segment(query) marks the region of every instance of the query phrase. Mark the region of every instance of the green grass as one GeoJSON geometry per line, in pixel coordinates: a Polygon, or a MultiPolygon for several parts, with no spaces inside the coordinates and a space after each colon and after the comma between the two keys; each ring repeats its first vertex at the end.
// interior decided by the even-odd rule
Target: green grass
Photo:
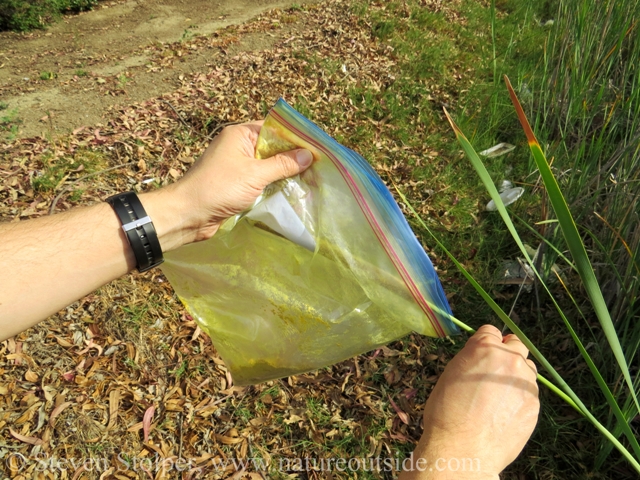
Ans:
{"type": "Polygon", "coordinates": [[[76,202],[80,201],[85,191],[84,189],[75,189],[69,194],[68,199],[69,201],[76,202]]]}
{"type": "MultiPolygon", "coordinates": [[[[640,338],[638,299],[640,280],[638,265],[640,245],[636,226],[640,220],[638,210],[635,206],[640,195],[640,177],[637,151],[640,134],[640,90],[638,82],[640,50],[637,34],[640,6],[632,1],[608,2],[585,1],[577,3],[577,9],[570,4],[559,3],[555,16],[561,20],[549,34],[549,53],[537,86],[538,97],[534,103],[535,128],[540,131],[543,142],[549,145],[547,155],[555,158],[558,171],[569,171],[561,181],[570,207],[596,267],[596,276],[604,288],[605,302],[611,315],[614,328],[632,372],[636,372],[635,388],[638,388],[638,346],[640,338]]],[[[597,338],[594,343],[607,383],[617,386],[613,392],[626,417],[633,417],[637,412],[636,401],[628,396],[624,383],[629,383],[614,366],[620,356],[611,352],[603,338],[597,338]]],[[[607,468],[610,445],[602,444],[596,460],[598,468],[607,468]]],[[[619,436],[622,432],[622,423],[609,411],[609,426],[619,436]]],[[[563,245],[563,240],[558,238],[557,245],[563,245]]]]}
{"type": "Polygon", "coordinates": [[[0,128],[5,129],[11,126],[11,125],[19,122],[18,113],[18,109],[13,109],[9,110],[7,103],[2,103],[0,110],[5,112],[0,118],[0,128]]]}
{"type": "Polygon", "coordinates": [[[183,360],[177,367],[169,372],[170,373],[175,376],[176,381],[180,380],[186,373],[188,369],[188,361],[184,360],[183,360]]]}
{"type": "Polygon", "coordinates": [[[193,38],[194,34],[191,30],[187,28],[187,29],[184,30],[182,35],[180,41],[184,42],[188,41],[193,38]]]}
{"type": "MultiPolygon", "coordinates": [[[[35,192],[44,193],[58,191],[68,179],[93,173],[103,168],[105,164],[105,159],[103,154],[84,149],[80,149],[71,157],[63,157],[57,158],[49,156],[44,158],[42,169],[36,172],[30,181],[35,192]]],[[[71,200],[75,201],[83,194],[82,190],[76,190],[71,195],[71,200]]]]}
{"type": "Polygon", "coordinates": [[[140,366],[135,362],[135,360],[129,357],[128,357],[124,360],[124,364],[132,370],[140,370],[140,366]]]}
{"type": "Polygon", "coordinates": [[[131,79],[131,78],[126,75],[126,74],[122,74],[118,76],[118,88],[122,90],[124,90],[127,84],[131,79]]]}
{"type": "Polygon", "coordinates": [[[7,134],[8,140],[13,140],[16,136],[18,132],[19,126],[22,122],[19,117],[17,109],[9,109],[8,104],[4,102],[0,102],[0,132],[6,132],[7,134]]]}

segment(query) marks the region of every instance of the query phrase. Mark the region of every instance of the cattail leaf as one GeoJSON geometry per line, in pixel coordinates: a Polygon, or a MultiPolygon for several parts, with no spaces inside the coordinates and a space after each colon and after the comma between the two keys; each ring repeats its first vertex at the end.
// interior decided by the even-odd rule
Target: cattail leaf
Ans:
{"type": "Polygon", "coordinates": [[[528,140],[529,146],[547,191],[549,199],[554,209],[561,229],[577,270],[605,335],[624,377],[639,413],[640,407],[626,359],[601,290],[581,237],[569,208],[544,154],[531,128],[520,103],[508,79],[505,75],[505,80],[511,99],[528,140]]]}

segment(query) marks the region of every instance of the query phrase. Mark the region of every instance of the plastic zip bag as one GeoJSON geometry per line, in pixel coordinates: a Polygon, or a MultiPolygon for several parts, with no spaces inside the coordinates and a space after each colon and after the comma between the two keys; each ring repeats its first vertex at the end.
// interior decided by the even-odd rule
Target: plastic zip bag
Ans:
{"type": "Polygon", "coordinates": [[[277,153],[299,148],[309,149],[314,155],[314,164],[301,175],[269,185],[250,210],[227,220],[212,238],[204,242],[188,245],[168,254],[162,268],[180,298],[200,326],[210,337],[232,374],[235,385],[247,385],[318,369],[365,352],[404,336],[412,331],[435,337],[457,333],[457,327],[448,319],[451,311],[434,268],[386,186],[372,168],[361,156],[341,145],[280,99],[266,118],[257,143],[256,158],[267,158],[277,153]]]}

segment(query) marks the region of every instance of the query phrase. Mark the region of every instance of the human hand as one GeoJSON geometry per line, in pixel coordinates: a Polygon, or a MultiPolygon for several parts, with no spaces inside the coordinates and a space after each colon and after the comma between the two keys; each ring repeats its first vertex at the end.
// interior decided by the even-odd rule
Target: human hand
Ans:
{"type": "Polygon", "coordinates": [[[518,456],[534,430],[539,412],[538,387],[536,381],[536,368],[533,362],[527,359],[528,350],[515,335],[503,336],[495,326],[484,325],[470,338],[464,348],[450,361],[427,401],[424,413],[424,432],[413,458],[423,457],[431,467],[425,473],[415,472],[402,478],[427,479],[498,478],[498,474],[518,456]],[[448,459],[457,459],[452,466],[460,465],[453,472],[448,463],[448,459]],[[466,471],[462,471],[463,460],[470,460],[466,471]],[[434,462],[443,458],[439,465],[434,462]],[[469,464],[474,470],[469,472],[469,464]]]}
{"type": "Polygon", "coordinates": [[[224,220],[249,208],[268,184],[300,173],[310,166],[313,160],[311,152],[301,149],[276,155],[268,159],[259,160],[255,159],[256,142],[263,122],[259,121],[225,128],[212,142],[194,166],[176,183],[140,198],[158,231],[163,251],[174,249],[184,244],[208,239],[213,236],[224,220]]]}

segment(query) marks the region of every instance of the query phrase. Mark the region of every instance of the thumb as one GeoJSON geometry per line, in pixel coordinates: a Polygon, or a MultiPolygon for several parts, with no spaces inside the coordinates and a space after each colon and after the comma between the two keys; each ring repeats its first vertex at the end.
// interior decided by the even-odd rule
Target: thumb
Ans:
{"type": "Polygon", "coordinates": [[[313,161],[313,155],[309,150],[303,149],[300,149],[277,154],[267,159],[260,160],[262,173],[267,184],[301,173],[309,167],[313,161]]]}

